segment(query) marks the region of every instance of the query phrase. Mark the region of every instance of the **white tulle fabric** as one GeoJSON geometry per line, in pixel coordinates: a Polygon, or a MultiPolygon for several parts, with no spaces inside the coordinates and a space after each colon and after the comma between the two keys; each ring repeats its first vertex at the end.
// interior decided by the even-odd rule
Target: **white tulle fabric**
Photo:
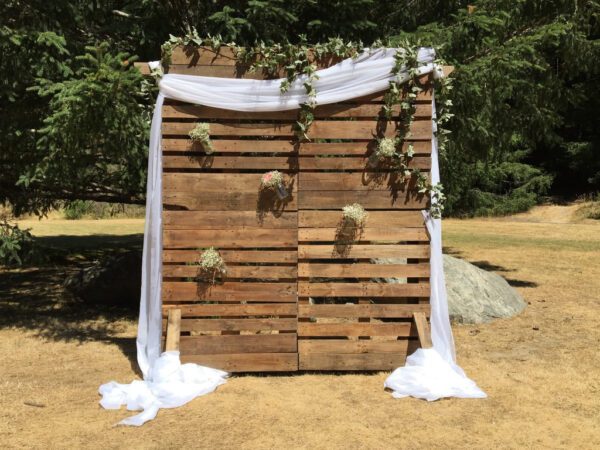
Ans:
{"type": "Polygon", "coordinates": [[[179,407],[199,396],[212,392],[220,385],[226,382],[227,373],[222,371],[193,364],[181,364],[178,351],[169,351],[163,353],[154,363],[151,371],[143,380],[138,380],[128,384],[120,384],[112,381],[99,387],[99,392],[103,397],[99,404],[106,409],[119,409],[122,405],[126,405],[127,409],[132,411],[143,410],[140,414],[122,420],[119,424],[123,425],[140,426],[146,422],[155,418],[159,409],[179,407]]]}
{"type": "MultiPolygon", "coordinates": [[[[125,385],[112,382],[101,386],[100,393],[104,396],[100,404],[106,408],[117,408],[121,405],[127,405],[128,409],[144,409],[143,413],[121,422],[128,425],[139,425],[154,417],[159,408],[180,406],[195,397],[210,392],[225,381],[226,373],[195,365],[180,365],[178,353],[160,353],[162,323],[161,310],[161,262],[162,161],[161,140],[162,106],[165,98],[218,108],[241,111],[278,111],[295,109],[309,100],[304,87],[304,77],[299,77],[285,94],[280,93],[281,80],[250,80],[167,74],[159,82],[159,94],[155,106],[150,135],[146,212],[142,270],[142,287],[137,342],[137,359],[145,380],[125,385]]],[[[455,363],[452,335],[448,318],[441,249],[441,220],[428,218],[427,226],[431,235],[431,321],[434,349],[419,350],[409,357],[405,367],[397,369],[386,381],[386,387],[393,389],[395,397],[409,395],[430,400],[446,396],[469,397],[481,397],[485,396],[455,363]]],[[[391,74],[395,61],[396,49],[366,50],[358,56],[317,72],[318,78],[314,84],[317,105],[334,103],[386,90],[391,80],[407,81],[407,73],[391,74]]],[[[440,75],[442,70],[434,65],[435,52],[431,49],[421,48],[418,55],[420,74],[431,73],[440,75]]],[[[440,180],[437,165],[437,143],[433,140],[432,181],[440,180]]],[[[159,63],[152,63],[150,68],[156,68],[159,63]]]]}
{"type": "MultiPolygon", "coordinates": [[[[430,292],[431,313],[430,320],[433,349],[419,349],[409,356],[404,367],[397,368],[385,381],[384,386],[393,391],[393,396],[399,398],[410,396],[433,401],[444,397],[485,398],[486,394],[469,378],[455,362],[455,354],[454,343],[449,320],[442,251],[442,220],[431,217],[428,211],[422,211],[430,237],[430,292]]],[[[435,134],[432,140],[431,183],[436,184],[440,182],[437,138],[435,134]]],[[[433,117],[436,117],[435,101],[432,100],[433,117]]],[[[436,121],[433,126],[436,132],[436,121]]],[[[434,196],[432,203],[436,200],[434,196]]]]}

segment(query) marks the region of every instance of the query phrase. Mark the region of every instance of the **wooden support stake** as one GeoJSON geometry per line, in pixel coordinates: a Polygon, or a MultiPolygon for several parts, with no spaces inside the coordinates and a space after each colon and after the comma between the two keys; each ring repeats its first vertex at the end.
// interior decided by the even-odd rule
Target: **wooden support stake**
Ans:
{"type": "Polygon", "coordinates": [[[425,313],[421,312],[416,312],[412,314],[416,325],[421,348],[430,348],[433,346],[432,343],[429,325],[427,321],[427,317],[425,313]]]}
{"type": "Polygon", "coordinates": [[[181,322],[181,309],[169,309],[167,323],[166,336],[165,351],[178,351],[179,349],[180,338],[181,322]]]}

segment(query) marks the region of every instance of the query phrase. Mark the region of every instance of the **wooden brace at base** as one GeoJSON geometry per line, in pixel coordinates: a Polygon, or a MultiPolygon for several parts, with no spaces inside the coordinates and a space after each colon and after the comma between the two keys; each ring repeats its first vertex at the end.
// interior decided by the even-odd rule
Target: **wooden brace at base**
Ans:
{"type": "Polygon", "coordinates": [[[421,348],[430,348],[434,345],[432,343],[430,330],[426,314],[422,312],[416,312],[412,315],[416,326],[421,348]]]}
{"type": "Polygon", "coordinates": [[[170,309],[168,312],[167,326],[166,330],[166,334],[165,351],[179,351],[180,338],[181,322],[181,309],[170,309]]]}

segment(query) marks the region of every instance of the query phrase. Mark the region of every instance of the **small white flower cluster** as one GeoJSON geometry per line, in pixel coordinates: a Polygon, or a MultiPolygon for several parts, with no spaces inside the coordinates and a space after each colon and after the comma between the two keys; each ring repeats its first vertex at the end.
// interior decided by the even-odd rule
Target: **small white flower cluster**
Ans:
{"type": "Polygon", "coordinates": [[[225,274],[226,272],[226,268],[225,263],[219,252],[213,247],[210,247],[201,254],[199,263],[201,270],[205,272],[210,273],[214,276],[218,273],[225,274]]]}
{"type": "Polygon", "coordinates": [[[377,150],[376,148],[375,154],[378,159],[393,158],[396,154],[396,140],[391,138],[382,138],[378,143],[377,150]]]}
{"type": "Polygon", "coordinates": [[[261,189],[274,189],[278,187],[283,185],[283,174],[277,170],[273,170],[264,174],[261,178],[261,189]]]}
{"type": "Polygon", "coordinates": [[[357,226],[362,226],[366,220],[368,214],[363,207],[363,206],[357,203],[352,204],[344,206],[343,209],[343,217],[346,222],[350,222],[357,226]]]}
{"type": "Polygon", "coordinates": [[[193,142],[197,142],[201,144],[207,154],[211,154],[214,152],[210,138],[210,125],[207,123],[201,122],[203,123],[197,123],[193,129],[189,132],[189,136],[193,142]]]}

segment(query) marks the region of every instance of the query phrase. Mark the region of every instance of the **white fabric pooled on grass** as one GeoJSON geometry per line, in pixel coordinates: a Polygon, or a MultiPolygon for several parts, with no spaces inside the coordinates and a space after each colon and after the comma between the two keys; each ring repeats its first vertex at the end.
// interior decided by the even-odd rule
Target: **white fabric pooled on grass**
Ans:
{"type": "Polygon", "coordinates": [[[100,386],[99,393],[103,397],[100,402],[101,406],[106,409],[120,409],[124,404],[129,411],[142,411],[141,413],[122,420],[119,424],[124,425],[141,426],[146,422],[155,418],[159,409],[179,407],[199,396],[212,392],[220,385],[226,382],[227,372],[192,364],[180,364],[179,351],[169,351],[163,353],[154,363],[150,374],[143,380],[136,380],[129,384],[110,382],[100,386]]]}
{"type": "Polygon", "coordinates": [[[384,386],[389,389],[393,390],[393,397],[400,398],[410,396],[431,401],[446,397],[475,398],[485,398],[486,394],[471,380],[467,377],[459,367],[443,358],[433,347],[426,349],[419,349],[409,356],[404,367],[397,368],[385,381],[384,386]]]}

